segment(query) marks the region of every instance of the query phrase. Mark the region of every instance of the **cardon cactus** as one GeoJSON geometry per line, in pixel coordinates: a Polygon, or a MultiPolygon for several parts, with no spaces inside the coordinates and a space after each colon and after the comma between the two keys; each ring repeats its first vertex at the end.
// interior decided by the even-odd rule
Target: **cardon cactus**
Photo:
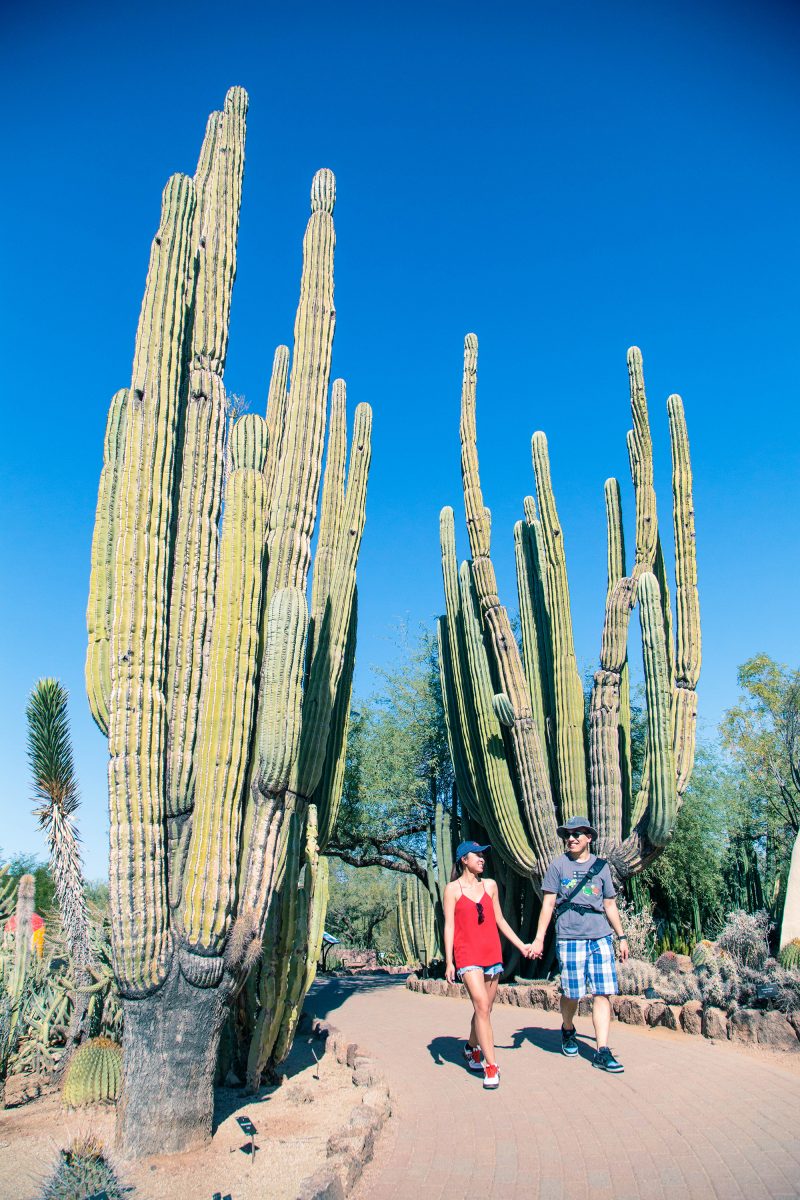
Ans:
{"type": "Polygon", "coordinates": [[[800,938],[795,938],[782,947],[779,956],[779,961],[782,967],[788,970],[796,970],[800,969],[800,938]]]}
{"type": "Polygon", "coordinates": [[[102,1147],[91,1137],[75,1138],[69,1148],[60,1152],[58,1165],[52,1177],[47,1181],[39,1195],[39,1200],[91,1200],[102,1195],[108,1200],[122,1200],[130,1189],[121,1187],[112,1168],[103,1155],[102,1147]]]}
{"type": "MultiPolygon", "coordinates": [[[[348,463],[345,385],[335,383],[310,606],[307,585],[322,477],[333,333],[334,176],[325,169],[313,177],[291,366],[286,346],[275,352],[266,416],[246,414],[227,433],[228,471],[222,496],[226,443],[225,366],[243,170],[247,94],[235,87],[209,120],[194,179],[178,174],[167,182],[152,250],[135,345],[131,385],[112,398],[98,498],[88,610],[87,688],[93,716],[108,738],[111,841],[109,890],[114,969],[124,1007],[123,1085],[117,1133],[128,1154],[181,1150],[210,1136],[213,1076],[220,1034],[233,999],[262,952],[262,942],[282,890],[294,887],[305,855],[307,815],[313,803],[321,831],[331,829],[339,797],[356,626],[356,563],[364,524],[371,424],[369,405],[357,407],[348,463]],[[289,829],[296,825],[299,862],[287,862],[289,829]]],[[[268,927],[289,954],[295,945],[274,912],[268,927]]]]}
{"type": "Polygon", "coordinates": [[[67,1108],[77,1108],[98,1103],[115,1102],[119,1096],[121,1077],[121,1046],[107,1037],[96,1037],[85,1042],[77,1048],[71,1058],[65,1074],[62,1089],[62,1101],[67,1108]]]}
{"type": "Polygon", "coordinates": [[[420,964],[427,967],[437,953],[437,933],[434,907],[428,890],[418,877],[413,875],[402,875],[398,881],[397,926],[403,959],[408,964],[420,964]]]}
{"type": "Polygon", "coordinates": [[[522,648],[520,652],[506,609],[500,601],[491,554],[491,521],[480,484],[476,427],[477,338],[470,333],[465,340],[461,419],[462,480],[471,560],[457,566],[453,510],[442,509],[440,525],[446,614],[439,622],[440,661],[449,739],[459,793],[470,816],[484,828],[494,849],[516,872],[537,884],[550,860],[562,849],[555,829],[561,819],[587,813],[599,832],[595,850],[609,861],[619,880],[633,876],[666,847],[693,766],[700,637],[689,447],[681,397],[670,396],[667,403],[672,449],[673,515],[677,606],[673,620],[655,505],[652,448],[640,352],[632,347],[628,359],[633,428],[627,442],[636,501],[635,560],[627,571],[619,484],[612,478],[605,485],[608,544],[608,577],[599,669],[595,674],[587,718],[573,639],[564,538],[557,511],[545,435],[535,432],[531,445],[537,496],[524,499],[524,518],[514,530],[522,648]],[[627,649],[629,618],[635,605],[640,613],[647,703],[647,739],[641,785],[634,795],[631,768],[630,700],[627,649]]]}

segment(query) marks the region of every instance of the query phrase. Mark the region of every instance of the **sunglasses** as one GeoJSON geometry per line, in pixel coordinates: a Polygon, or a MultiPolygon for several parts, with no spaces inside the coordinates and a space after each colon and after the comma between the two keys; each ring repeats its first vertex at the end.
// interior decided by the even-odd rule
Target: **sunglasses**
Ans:
{"type": "Polygon", "coordinates": [[[477,918],[477,922],[480,926],[480,924],[484,923],[485,917],[483,905],[481,901],[476,902],[477,918]]]}
{"type": "Polygon", "coordinates": [[[581,830],[568,833],[564,836],[564,841],[575,840],[583,836],[590,836],[588,830],[581,830]]]}

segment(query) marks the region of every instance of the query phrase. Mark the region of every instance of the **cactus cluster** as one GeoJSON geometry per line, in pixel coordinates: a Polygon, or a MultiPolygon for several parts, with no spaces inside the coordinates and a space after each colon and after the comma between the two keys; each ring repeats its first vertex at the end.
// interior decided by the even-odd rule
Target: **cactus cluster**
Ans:
{"type": "Polygon", "coordinates": [[[405,964],[427,966],[441,951],[441,945],[437,936],[436,915],[430,892],[416,875],[402,875],[398,881],[397,928],[403,960],[405,964]]]}
{"type": "Polygon", "coordinates": [[[91,1200],[102,1195],[108,1200],[121,1200],[131,1190],[120,1185],[114,1171],[105,1157],[101,1146],[94,1138],[83,1136],[74,1139],[68,1149],[60,1151],[59,1161],[54,1173],[46,1182],[39,1195],[39,1200],[91,1200]]]}
{"type": "Polygon", "coordinates": [[[465,340],[461,419],[462,480],[471,559],[457,567],[453,509],[442,509],[440,524],[446,615],[439,620],[440,662],[449,740],[459,793],[466,810],[510,869],[536,883],[561,846],[555,829],[561,819],[588,813],[599,833],[596,848],[622,879],[635,874],[667,845],[692,769],[695,743],[696,687],[700,666],[700,637],[689,448],[682,403],[675,394],[667,399],[673,464],[673,516],[677,605],[673,617],[656,512],[651,439],[640,352],[635,347],[627,353],[633,426],[627,441],[636,502],[635,558],[630,570],[626,562],[619,483],[610,478],[605,486],[608,545],[608,577],[599,669],[595,674],[587,717],[574,647],[564,540],[553,489],[547,442],[543,433],[533,434],[532,456],[537,498],[525,497],[523,518],[514,530],[522,650],[518,647],[507,611],[499,599],[491,553],[491,521],[480,484],[476,428],[477,339],[471,333],[465,340]],[[629,618],[635,605],[640,610],[647,705],[647,739],[641,785],[634,793],[631,765],[630,692],[627,652],[629,618]]]}
{"type": "MultiPolygon", "coordinates": [[[[371,428],[370,406],[357,406],[348,461],[345,385],[333,383],[327,453],[325,443],[333,334],[334,176],[324,169],[313,178],[291,364],[287,347],[275,351],[266,415],[246,413],[226,432],[225,368],[243,170],[247,94],[235,87],[209,120],[195,176],[173,175],[164,189],[160,226],[154,239],[137,333],[130,387],[114,394],[109,413],[92,551],[86,678],[91,711],[109,741],[110,901],[114,969],[126,1010],[126,1042],[150,1041],[154,1072],[159,1039],[177,1005],[186,1021],[206,1003],[197,992],[213,993],[209,1059],[228,1006],[262,954],[277,970],[249,991],[257,1012],[271,1001],[263,995],[281,978],[276,1009],[259,1017],[254,1073],[290,1043],[301,993],[311,975],[325,908],[324,848],[335,820],[341,787],[356,633],[356,564],[364,525],[371,428]],[[320,489],[322,493],[310,603],[306,595],[320,489]]],[[[158,1099],[144,1114],[145,1086],[124,1067],[125,1087],[139,1099],[124,1106],[123,1142],[143,1152],[157,1133],[158,1099]]],[[[174,1137],[178,1149],[193,1120],[208,1136],[211,1086],[206,1068],[194,1114],[174,1137]]],[[[180,1085],[176,1056],[174,1074],[161,1072],[162,1092],[180,1085]]]]}
{"type": "Polygon", "coordinates": [[[118,1099],[121,1079],[121,1047],[116,1041],[100,1036],[82,1043],[72,1055],[65,1073],[62,1088],[62,1101],[67,1108],[77,1108],[99,1103],[114,1102],[118,1099]]]}
{"type": "Polygon", "coordinates": [[[781,948],[779,956],[779,961],[782,967],[788,970],[796,970],[800,969],[800,938],[795,938],[781,948]]]}

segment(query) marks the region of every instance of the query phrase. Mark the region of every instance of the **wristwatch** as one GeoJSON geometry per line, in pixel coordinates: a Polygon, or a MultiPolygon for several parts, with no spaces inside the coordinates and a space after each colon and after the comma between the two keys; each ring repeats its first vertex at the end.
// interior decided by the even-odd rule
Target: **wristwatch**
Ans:
{"type": "Polygon", "coordinates": [[[627,935],[623,934],[617,934],[618,940],[628,940],[627,935]]]}

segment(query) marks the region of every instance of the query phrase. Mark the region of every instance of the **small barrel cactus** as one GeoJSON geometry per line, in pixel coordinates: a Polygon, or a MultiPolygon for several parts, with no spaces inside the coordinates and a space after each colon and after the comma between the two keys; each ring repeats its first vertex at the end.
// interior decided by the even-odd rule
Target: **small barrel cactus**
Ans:
{"type": "Polygon", "coordinates": [[[788,970],[795,970],[800,969],[800,938],[795,938],[784,945],[781,949],[779,955],[779,961],[781,966],[788,970]]]}
{"type": "Polygon", "coordinates": [[[654,988],[658,990],[660,979],[659,973],[654,965],[648,961],[629,958],[628,960],[617,965],[617,970],[619,993],[623,995],[644,995],[648,988],[654,988]]]}
{"type": "Polygon", "coordinates": [[[110,1200],[122,1200],[129,1189],[121,1187],[112,1168],[104,1157],[101,1144],[91,1137],[75,1138],[69,1148],[60,1152],[60,1158],[57,1168],[40,1193],[40,1200],[87,1200],[100,1194],[110,1200]]]}
{"type": "Polygon", "coordinates": [[[705,939],[696,943],[691,956],[694,968],[707,966],[711,960],[715,957],[715,942],[705,939]]]}
{"type": "Polygon", "coordinates": [[[98,1103],[116,1101],[119,1095],[121,1072],[121,1046],[107,1037],[96,1037],[84,1043],[78,1048],[70,1061],[65,1076],[62,1091],[62,1101],[67,1107],[75,1108],[98,1103]]]}
{"type": "Polygon", "coordinates": [[[673,951],[665,951],[656,960],[655,967],[660,973],[668,975],[677,974],[679,970],[679,964],[678,955],[673,951]]]}

